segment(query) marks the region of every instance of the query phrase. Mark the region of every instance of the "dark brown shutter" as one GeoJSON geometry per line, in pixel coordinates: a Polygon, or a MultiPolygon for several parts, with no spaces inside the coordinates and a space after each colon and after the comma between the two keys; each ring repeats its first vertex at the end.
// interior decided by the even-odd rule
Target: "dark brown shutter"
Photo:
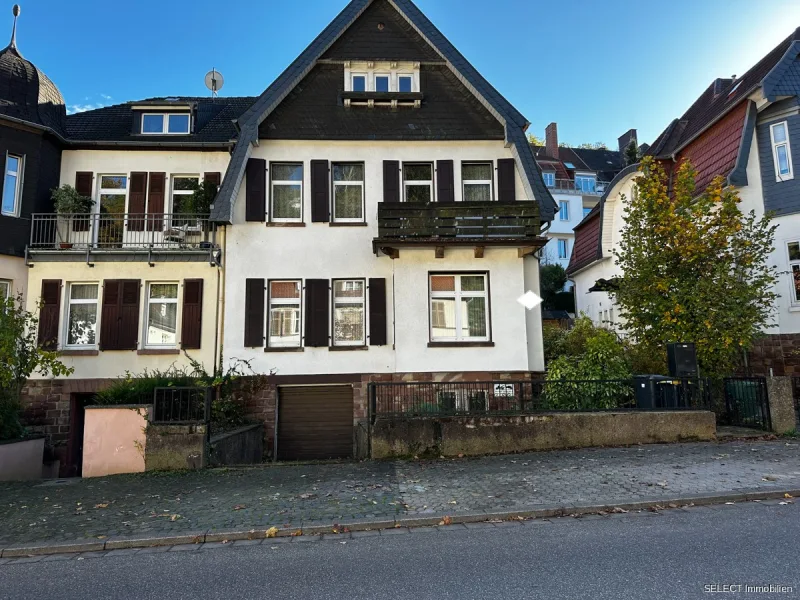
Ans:
{"type": "Polygon", "coordinates": [[[383,201],[388,203],[393,202],[400,202],[401,198],[400,193],[400,165],[399,161],[383,160],[383,186],[384,192],[383,197],[383,201]]]}
{"type": "Polygon", "coordinates": [[[163,218],[165,207],[165,187],[166,177],[165,173],[149,173],[149,186],[147,208],[147,229],[151,231],[156,231],[163,228],[163,218]]]}
{"type": "MultiPolygon", "coordinates": [[[[75,188],[80,195],[88,198],[92,198],[93,172],[77,172],[75,188]]],[[[74,218],[72,224],[72,231],[79,232],[88,231],[90,226],[90,220],[87,218],[74,218]]]]}
{"type": "Polygon", "coordinates": [[[61,280],[42,280],[41,299],[42,304],[39,317],[38,342],[39,346],[46,350],[56,350],[58,343],[59,320],[60,310],[61,288],[61,280]]]}
{"type": "Polygon", "coordinates": [[[368,283],[369,291],[368,299],[369,305],[370,345],[377,346],[387,345],[386,279],[381,278],[371,278],[368,283]]]}
{"type": "Polygon", "coordinates": [[[329,218],[330,190],[329,165],[327,160],[311,160],[311,222],[328,222],[329,218]]]}
{"type": "Polygon", "coordinates": [[[132,128],[131,133],[135,135],[142,133],[142,115],[141,111],[134,110],[132,116],[132,128]]]}
{"type": "Polygon", "coordinates": [[[305,327],[305,346],[312,347],[327,347],[329,343],[329,282],[325,279],[307,279],[306,284],[305,300],[306,304],[305,327]]]}
{"type": "Polygon", "coordinates": [[[265,279],[246,279],[245,300],[245,320],[244,347],[264,347],[264,343],[265,321],[264,322],[265,308],[265,279]]]}
{"type": "Polygon", "coordinates": [[[516,187],[515,160],[513,159],[498,159],[497,163],[498,195],[498,200],[502,202],[512,202],[516,200],[516,187]]]}
{"type": "Polygon", "coordinates": [[[183,349],[201,349],[202,320],[203,279],[188,279],[184,281],[181,336],[181,344],[183,349]]]}
{"type": "Polygon", "coordinates": [[[100,350],[135,350],[137,347],[139,327],[140,280],[105,280],[103,287],[103,296],[101,317],[100,350]]]}
{"type": "Polygon", "coordinates": [[[437,202],[450,203],[455,202],[454,177],[454,164],[452,160],[439,160],[437,163],[437,171],[436,175],[437,179],[437,202]]]}
{"type": "Polygon", "coordinates": [[[133,172],[131,175],[130,196],[128,210],[128,230],[133,231],[144,231],[144,222],[146,210],[146,194],[148,173],[144,172],[133,172]]]}
{"type": "Polygon", "coordinates": [[[266,163],[265,159],[250,158],[247,163],[246,172],[246,221],[251,222],[264,222],[266,215],[266,163]]]}
{"type": "Polygon", "coordinates": [[[221,183],[221,172],[206,172],[204,175],[204,181],[213,184],[218,189],[221,183]]]}

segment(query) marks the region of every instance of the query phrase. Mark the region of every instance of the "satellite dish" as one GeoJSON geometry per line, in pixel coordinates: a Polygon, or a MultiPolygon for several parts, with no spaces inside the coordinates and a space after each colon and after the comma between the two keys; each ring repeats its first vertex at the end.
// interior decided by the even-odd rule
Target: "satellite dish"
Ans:
{"type": "Polygon", "coordinates": [[[212,97],[216,97],[218,93],[222,88],[224,84],[224,79],[221,73],[218,72],[214,69],[213,69],[205,75],[205,84],[208,89],[212,92],[212,97]]]}

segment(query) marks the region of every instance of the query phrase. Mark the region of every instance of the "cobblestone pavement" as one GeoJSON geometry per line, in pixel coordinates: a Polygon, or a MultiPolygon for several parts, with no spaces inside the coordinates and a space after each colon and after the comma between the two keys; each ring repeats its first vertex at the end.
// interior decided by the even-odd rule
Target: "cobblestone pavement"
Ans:
{"type": "Polygon", "coordinates": [[[582,504],[604,504],[689,498],[693,495],[800,488],[800,441],[762,441],[642,446],[613,449],[589,449],[448,460],[285,465],[175,473],[128,475],[100,478],[0,484],[0,547],[20,543],[107,539],[118,536],[163,536],[251,529],[286,528],[416,516],[437,516],[536,508],[559,508],[582,504]]]}

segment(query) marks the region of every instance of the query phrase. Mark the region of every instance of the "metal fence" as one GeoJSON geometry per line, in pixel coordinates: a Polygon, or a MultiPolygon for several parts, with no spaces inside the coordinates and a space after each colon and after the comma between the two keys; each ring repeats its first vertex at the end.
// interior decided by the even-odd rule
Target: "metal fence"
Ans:
{"type": "Polygon", "coordinates": [[[153,400],[153,414],[151,422],[155,424],[201,424],[210,422],[211,403],[214,389],[207,387],[162,387],[155,389],[153,400]]]}
{"type": "Polygon", "coordinates": [[[709,380],[700,378],[678,378],[660,382],[642,391],[633,379],[615,380],[563,380],[447,382],[378,382],[370,384],[370,409],[373,417],[391,416],[413,418],[439,416],[476,416],[509,415],[548,412],[571,412],[637,410],[676,410],[709,409],[711,399],[709,380]]]}
{"type": "Polygon", "coordinates": [[[216,242],[215,225],[209,221],[208,215],[178,213],[172,214],[144,214],[110,213],[86,214],[37,214],[32,215],[31,233],[29,247],[30,251],[107,251],[160,249],[158,250],[188,251],[212,248],[216,242]]]}
{"type": "Polygon", "coordinates": [[[725,410],[720,420],[723,424],[744,427],[771,430],[771,418],[767,392],[766,377],[733,377],[723,379],[723,390],[725,410]]]}

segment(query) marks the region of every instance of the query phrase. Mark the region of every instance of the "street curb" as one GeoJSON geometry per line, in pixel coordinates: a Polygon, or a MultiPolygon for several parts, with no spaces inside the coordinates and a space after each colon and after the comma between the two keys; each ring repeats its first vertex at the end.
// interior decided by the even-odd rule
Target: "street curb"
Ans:
{"type": "MultiPolygon", "coordinates": [[[[800,488],[776,490],[755,490],[724,494],[700,494],[650,500],[609,504],[582,504],[559,507],[525,508],[510,511],[466,513],[447,516],[410,516],[387,520],[344,522],[335,526],[342,532],[372,531],[468,524],[482,522],[543,519],[625,511],[666,510],[688,506],[701,506],[736,502],[757,501],[784,498],[787,494],[792,497],[800,497],[800,488]]],[[[95,541],[21,543],[0,549],[0,558],[16,558],[46,555],[105,551],[134,548],[147,548],[151,547],[269,539],[266,530],[252,528],[248,530],[225,531],[207,530],[169,536],[140,536],[112,538],[104,541],[95,541]]],[[[275,537],[288,537],[334,535],[334,525],[320,525],[316,524],[305,527],[300,526],[277,530],[275,537]]]]}

